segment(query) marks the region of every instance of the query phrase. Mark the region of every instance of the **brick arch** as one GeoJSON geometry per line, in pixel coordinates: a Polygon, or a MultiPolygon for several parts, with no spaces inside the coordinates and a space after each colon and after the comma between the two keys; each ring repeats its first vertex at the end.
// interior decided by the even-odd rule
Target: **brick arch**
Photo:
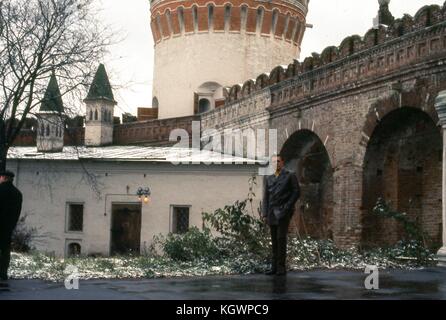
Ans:
{"type": "Polygon", "coordinates": [[[297,120],[292,122],[278,130],[278,139],[277,143],[278,147],[278,151],[281,151],[291,136],[301,131],[309,131],[316,135],[325,147],[327,151],[330,162],[333,168],[335,167],[335,163],[333,137],[328,133],[326,128],[315,121],[307,119],[295,119],[297,120]]]}
{"type": "Polygon", "coordinates": [[[391,95],[375,102],[371,105],[365,119],[361,132],[360,145],[366,147],[370,138],[381,120],[382,119],[391,112],[403,107],[408,107],[418,109],[428,114],[434,123],[438,123],[439,119],[434,104],[436,95],[428,95],[426,86],[417,84],[413,90],[406,92],[395,92],[391,95]]]}
{"type": "Polygon", "coordinates": [[[296,213],[293,217],[291,225],[292,230],[304,236],[308,236],[318,239],[333,239],[334,235],[334,171],[328,152],[322,141],[315,132],[307,129],[302,129],[293,133],[286,141],[281,151],[282,156],[286,162],[287,168],[294,171],[299,181],[301,192],[301,196],[296,208],[296,213]]]}
{"type": "Polygon", "coordinates": [[[389,103],[386,115],[380,116],[374,128],[373,132],[366,146],[362,163],[363,173],[362,218],[363,224],[362,243],[367,246],[380,245],[391,245],[404,238],[405,234],[402,225],[377,218],[373,213],[373,209],[379,197],[390,203],[391,208],[400,212],[405,212],[412,221],[420,221],[424,230],[428,232],[429,236],[427,240],[432,246],[440,242],[441,234],[438,229],[438,225],[441,221],[441,165],[442,138],[440,130],[427,109],[422,107],[404,106],[395,108],[389,103]]]}

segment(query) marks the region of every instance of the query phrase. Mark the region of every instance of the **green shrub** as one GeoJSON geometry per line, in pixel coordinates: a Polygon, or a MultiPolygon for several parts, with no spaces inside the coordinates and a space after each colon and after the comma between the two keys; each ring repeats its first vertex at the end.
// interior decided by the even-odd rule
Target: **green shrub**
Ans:
{"type": "Polygon", "coordinates": [[[406,214],[392,210],[389,204],[383,199],[379,198],[376,205],[373,210],[375,214],[383,218],[392,219],[401,223],[405,231],[405,239],[398,242],[392,252],[395,256],[399,256],[415,258],[419,264],[425,264],[430,262],[433,257],[431,251],[428,249],[429,237],[426,232],[423,231],[421,224],[410,220],[406,214]]]}
{"type": "Polygon", "coordinates": [[[205,224],[209,224],[211,228],[215,229],[219,234],[217,242],[222,252],[227,255],[231,255],[245,253],[251,253],[260,257],[266,257],[269,252],[269,234],[266,225],[260,219],[248,214],[247,205],[250,200],[248,199],[243,201],[238,201],[231,205],[226,206],[222,209],[218,209],[212,213],[203,213],[203,220],[205,224]]]}
{"type": "Polygon", "coordinates": [[[200,259],[215,259],[220,256],[220,252],[216,243],[211,234],[209,229],[200,230],[196,227],[191,227],[189,231],[183,234],[169,234],[166,238],[160,237],[158,240],[165,254],[173,260],[182,261],[190,261],[200,259]]]}
{"type": "Polygon", "coordinates": [[[37,229],[28,227],[26,224],[27,215],[25,213],[19,220],[16,227],[13,232],[11,242],[11,247],[13,251],[18,252],[29,252],[35,248],[32,247],[32,243],[37,234],[37,229]]]}

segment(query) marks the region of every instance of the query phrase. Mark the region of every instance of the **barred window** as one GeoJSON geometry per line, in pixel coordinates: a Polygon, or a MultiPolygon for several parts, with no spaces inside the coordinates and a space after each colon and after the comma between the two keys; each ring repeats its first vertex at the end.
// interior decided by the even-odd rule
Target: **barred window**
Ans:
{"type": "Polygon", "coordinates": [[[82,204],[69,204],[68,211],[68,217],[67,231],[72,232],[82,232],[83,230],[83,219],[84,205],[82,204]]]}
{"type": "Polygon", "coordinates": [[[172,230],[173,233],[179,233],[177,234],[185,233],[188,231],[189,227],[189,207],[181,206],[174,206],[173,209],[172,230]]]}

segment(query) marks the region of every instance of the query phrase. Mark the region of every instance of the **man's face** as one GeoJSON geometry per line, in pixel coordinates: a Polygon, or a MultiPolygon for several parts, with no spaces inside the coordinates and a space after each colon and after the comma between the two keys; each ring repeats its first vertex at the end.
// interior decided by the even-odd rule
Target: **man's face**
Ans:
{"type": "Polygon", "coordinates": [[[0,176],[0,184],[6,182],[8,179],[6,176],[0,176]]]}
{"type": "Polygon", "coordinates": [[[279,156],[273,158],[273,161],[276,162],[277,170],[279,170],[279,171],[283,169],[284,165],[284,160],[279,156]]]}

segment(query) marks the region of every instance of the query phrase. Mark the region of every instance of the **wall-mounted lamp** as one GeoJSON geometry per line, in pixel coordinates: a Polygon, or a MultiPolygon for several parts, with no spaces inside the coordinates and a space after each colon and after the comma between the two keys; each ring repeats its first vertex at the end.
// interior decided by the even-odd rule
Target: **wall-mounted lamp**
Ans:
{"type": "Polygon", "coordinates": [[[145,188],[140,187],[137,192],[138,197],[141,202],[145,204],[148,204],[150,201],[151,192],[149,187],[145,188]]]}

